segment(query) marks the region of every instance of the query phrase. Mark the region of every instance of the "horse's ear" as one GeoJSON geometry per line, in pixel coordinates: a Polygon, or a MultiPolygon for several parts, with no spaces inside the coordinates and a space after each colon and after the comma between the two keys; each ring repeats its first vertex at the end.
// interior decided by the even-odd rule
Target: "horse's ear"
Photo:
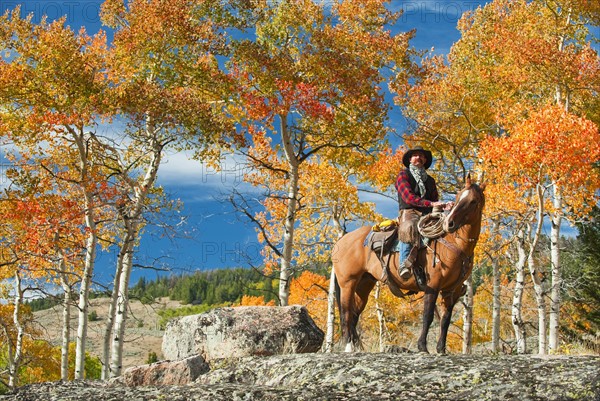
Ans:
{"type": "Polygon", "coordinates": [[[468,188],[470,188],[471,184],[472,184],[471,179],[470,171],[467,175],[465,183],[465,187],[468,188]]]}
{"type": "Polygon", "coordinates": [[[485,181],[483,184],[482,182],[479,186],[482,191],[485,191],[486,185],[485,181]]]}

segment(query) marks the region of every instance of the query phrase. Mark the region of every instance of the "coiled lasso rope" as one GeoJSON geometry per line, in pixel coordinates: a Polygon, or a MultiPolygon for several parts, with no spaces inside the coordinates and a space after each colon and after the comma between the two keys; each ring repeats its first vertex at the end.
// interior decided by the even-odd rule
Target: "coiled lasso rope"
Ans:
{"type": "Polygon", "coordinates": [[[442,207],[435,207],[431,213],[421,218],[418,223],[417,226],[419,232],[423,237],[431,239],[435,239],[441,237],[445,232],[443,228],[443,224],[445,220],[445,215],[442,207]]]}

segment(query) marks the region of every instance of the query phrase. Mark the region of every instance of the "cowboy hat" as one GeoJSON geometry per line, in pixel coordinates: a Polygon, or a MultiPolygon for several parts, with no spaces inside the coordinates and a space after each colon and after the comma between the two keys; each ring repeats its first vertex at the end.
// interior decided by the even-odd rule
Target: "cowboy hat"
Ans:
{"type": "Polygon", "coordinates": [[[432,155],[431,151],[423,149],[421,146],[415,146],[414,148],[409,150],[405,152],[402,159],[403,163],[408,168],[410,164],[410,160],[412,156],[415,152],[420,152],[424,154],[426,159],[426,161],[424,164],[424,168],[426,169],[430,167],[432,163],[432,155]]]}

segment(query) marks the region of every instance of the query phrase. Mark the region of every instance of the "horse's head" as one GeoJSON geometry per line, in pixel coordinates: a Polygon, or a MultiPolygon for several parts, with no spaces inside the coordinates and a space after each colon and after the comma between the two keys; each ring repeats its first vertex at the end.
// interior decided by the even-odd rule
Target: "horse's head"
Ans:
{"type": "Polygon", "coordinates": [[[471,182],[470,174],[468,174],[464,188],[458,193],[454,207],[452,209],[444,221],[443,227],[446,232],[452,233],[456,231],[461,227],[467,224],[471,224],[480,219],[485,202],[484,191],[485,185],[480,186],[471,182]]]}

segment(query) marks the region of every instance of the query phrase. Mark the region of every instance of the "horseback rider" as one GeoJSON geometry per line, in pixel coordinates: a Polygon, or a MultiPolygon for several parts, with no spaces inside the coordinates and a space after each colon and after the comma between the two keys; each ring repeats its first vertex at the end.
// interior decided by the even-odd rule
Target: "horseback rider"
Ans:
{"type": "Polygon", "coordinates": [[[407,244],[402,249],[404,263],[401,265],[400,276],[404,279],[410,278],[414,264],[417,260],[418,250],[422,247],[417,225],[421,216],[431,213],[433,207],[439,207],[448,210],[452,208],[453,202],[440,202],[435,179],[428,175],[426,171],[432,164],[432,152],[417,146],[403,154],[403,163],[406,168],[400,171],[395,184],[398,194],[399,207],[398,230],[399,240],[407,244]]]}

